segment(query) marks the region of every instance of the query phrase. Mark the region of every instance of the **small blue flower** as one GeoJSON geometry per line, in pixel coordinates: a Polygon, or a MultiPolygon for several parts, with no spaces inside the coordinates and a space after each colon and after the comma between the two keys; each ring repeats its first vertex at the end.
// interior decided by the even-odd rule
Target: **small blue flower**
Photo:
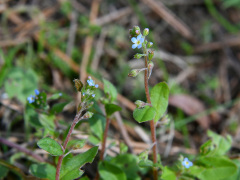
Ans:
{"type": "Polygon", "coordinates": [[[82,96],[85,96],[85,93],[83,91],[82,96]]]}
{"type": "Polygon", "coordinates": [[[96,83],[95,88],[98,88],[100,86],[97,84],[96,83]]]}
{"type": "Polygon", "coordinates": [[[134,50],[137,46],[138,49],[142,47],[142,43],[144,42],[144,37],[143,39],[141,34],[136,37],[138,38],[133,37],[131,40],[134,44],[133,43],[132,47],[134,50]]]}
{"type": "Polygon", "coordinates": [[[92,97],[95,97],[95,94],[92,94],[92,97]]]}
{"type": "Polygon", "coordinates": [[[189,158],[184,158],[183,162],[182,160],[182,165],[187,168],[191,167],[192,165],[193,167],[193,163],[192,162],[187,159],[189,158]]]}
{"type": "Polygon", "coordinates": [[[59,93],[59,96],[62,96],[62,93],[59,93]]]}
{"type": "Polygon", "coordinates": [[[38,89],[36,89],[34,90],[36,95],[39,95],[40,93],[38,89]]]}
{"type": "Polygon", "coordinates": [[[88,79],[90,80],[87,80],[88,85],[91,86],[95,86],[95,84],[93,80],[92,79],[88,79]]]}
{"type": "Polygon", "coordinates": [[[35,100],[35,96],[31,95],[27,98],[27,99],[30,104],[34,102],[35,100]]]}

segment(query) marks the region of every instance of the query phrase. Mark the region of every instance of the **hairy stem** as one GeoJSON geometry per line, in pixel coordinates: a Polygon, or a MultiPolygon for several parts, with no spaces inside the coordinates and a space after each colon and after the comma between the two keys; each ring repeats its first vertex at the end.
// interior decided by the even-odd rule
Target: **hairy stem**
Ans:
{"type": "MultiPolygon", "coordinates": [[[[66,148],[69,141],[71,135],[74,129],[75,125],[79,122],[79,118],[82,112],[83,111],[79,111],[75,117],[73,122],[69,130],[66,138],[64,142],[63,148],[64,152],[66,148]]],[[[58,160],[58,162],[56,172],[56,180],[59,180],[60,176],[60,172],[61,166],[64,156],[65,155],[61,155],[58,160]]]]}
{"type": "MultiPolygon", "coordinates": [[[[157,145],[156,138],[155,125],[154,120],[151,120],[150,123],[151,135],[152,143],[154,144],[153,147],[153,161],[155,165],[157,162],[157,145]]],[[[145,91],[147,99],[147,101],[150,105],[151,104],[150,93],[149,95],[148,80],[148,69],[147,69],[145,71],[144,81],[145,87],[145,91]]],[[[154,167],[153,170],[153,174],[154,180],[157,180],[158,178],[157,168],[154,167]]],[[[145,65],[146,69],[148,67],[147,58],[147,56],[145,56],[145,65]]]]}

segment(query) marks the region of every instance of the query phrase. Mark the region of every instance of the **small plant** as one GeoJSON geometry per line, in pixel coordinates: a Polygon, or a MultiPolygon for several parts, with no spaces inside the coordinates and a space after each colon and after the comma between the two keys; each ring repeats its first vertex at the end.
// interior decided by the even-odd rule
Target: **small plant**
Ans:
{"type": "MultiPolygon", "coordinates": [[[[63,145],[61,145],[53,139],[49,137],[45,137],[37,142],[38,146],[46,151],[53,156],[57,156],[58,157],[56,169],[48,164],[42,165],[38,165],[36,164],[31,166],[31,173],[36,176],[42,178],[42,177],[37,170],[37,168],[41,168],[46,170],[50,168],[52,170],[51,174],[47,174],[44,178],[46,177],[50,179],[57,179],[55,180],[64,179],[73,179],[77,178],[84,173],[78,169],[88,162],[92,162],[99,148],[96,146],[85,152],[74,157],[69,160],[69,154],[71,151],[71,149],[82,148],[86,141],[78,141],[74,140],[70,141],[70,137],[77,123],[78,123],[82,120],[91,118],[93,114],[92,112],[86,110],[90,108],[93,104],[93,99],[95,96],[95,89],[99,87],[89,76],[85,87],[80,80],[76,79],[74,80],[75,86],[77,91],[81,93],[82,97],[77,109],[77,113],[68,132],[63,145]],[[65,156],[68,156],[68,160],[62,165],[65,156]]],[[[49,111],[49,106],[47,105],[47,101],[46,94],[36,89],[35,91],[35,95],[30,95],[27,99],[29,104],[37,110],[42,110],[46,117],[52,114],[51,113],[61,110],[56,108],[49,111]]],[[[65,106],[59,107],[58,108],[62,108],[65,106]]],[[[58,95],[61,96],[60,92],[58,95]]]]}
{"type": "MultiPolygon", "coordinates": [[[[140,100],[136,101],[137,108],[133,111],[133,116],[136,121],[140,123],[150,121],[151,134],[153,154],[153,161],[152,165],[153,171],[153,176],[154,180],[158,180],[158,166],[162,164],[158,159],[157,145],[156,136],[156,131],[155,127],[157,122],[163,117],[168,105],[169,89],[167,84],[163,82],[159,83],[153,87],[150,94],[149,89],[148,81],[152,73],[154,65],[152,61],[154,55],[154,51],[150,49],[153,45],[153,43],[147,41],[146,37],[149,33],[149,29],[147,28],[144,29],[142,35],[140,28],[137,26],[130,30],[130,35],[132,43],[133,43],[132,47],[134,50],[137,46],[138,49],[142,48],[143,54],[136,53],[133,57],[139,59],[143,57],[146,66],[140,69],[136,69],[132,70],[129,74],[130,77],[135,77],[142,71],[144,71],[144,83],[145,91],[147,102],[144,102],[140,100]]],[[[149,160],[147,161],[141,161],[149,164],[149,160]]]]}

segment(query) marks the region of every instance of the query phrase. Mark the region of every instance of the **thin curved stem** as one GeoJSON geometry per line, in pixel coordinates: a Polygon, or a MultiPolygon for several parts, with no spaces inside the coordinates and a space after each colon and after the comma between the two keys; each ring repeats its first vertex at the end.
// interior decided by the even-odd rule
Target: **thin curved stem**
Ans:
{"type": "MultiPolygon", "coordinates": [[[[63,149],[65,151],[71,135],[74,129],[75,125],[79,122],[79,118],[81,114],[82,111],[79,111],[75,117],[73,122],[70,128],[66,138],[64,142],[63,149]]],[[[65,155],[61,155],[58,160],[58,162],[56,172],[56,178],[54,179],[59,180],[60,176],[60,171],[62,163],[64,156],[65,155]]]]}
{"type": "MultiPolygon", "coordinates": [[[[157,162],[157,143],[156,138],[155,125],[154,120],[151,120],[150,123],[151,135],[152,143],[154,144],[153,147],[153,161],[155,165],[157,162]]],[[[145,91],[147,99],[147,101],[150,105],[151,104],[150,93],[149,95],[148,80],[148,69],[147,69],[145,71],[144,79],[145,91]]],[[[158,175],[157,168],[154,167],[153,170],[153,174],[154,180],[157,180],[158,179],[158,175]]],[[[145,56],[145,65],[146,69],[148,67],[147,58],[147,56],[145,56]]]]}

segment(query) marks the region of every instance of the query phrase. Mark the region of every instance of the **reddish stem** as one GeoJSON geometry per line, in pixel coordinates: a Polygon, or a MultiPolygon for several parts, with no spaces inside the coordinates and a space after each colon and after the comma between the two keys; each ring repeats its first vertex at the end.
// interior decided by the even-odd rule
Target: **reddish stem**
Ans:
{"type": "MultiPolygon", "coordinates": [[[[72,124],[70,128],[66,138],[64,142],[63,149],[64,152],[66,148],[69,141],[71,135],[74,129],[75,125],[79,122],[79,118],[82,111],[79,111],[77,115],[76,115],[72,124]]],[[[60,176],[60,172],[62,161],[64,157],[64,155],[61,155],[58,160],[58,162],[56,172],[56,180],[59,180],[60,176]]]]}
{"type": "MultiPolygon", "coordinates": [[[[106,146],[107,135],[110,123],[110,119],[108,116],[106,119],[106,126],[104,132],[102,143],[102,148],[100,154],[100,161],[103,161],[104,157],[104,154],[106,146]]],[[[98,171],[97,174],[95,178],[95,180],[99,180],[99,176],[100,178],[99,173],[98,171]]]]}
{"type": "MultiPolygon", "coordinates": [[[[155,125],[154,120],[151,120],[150,123],[151,135],[152,143],[154,144],[153,147],[153,161],[155,165],[157,162],[157,145],[156,138],[155,125]]],[[[151,101],[149,93],[148,82],[148,69],[147,69],[145,71],[144,81],[146,97],[147,97],[147,101],[150,105],[151,103],[151,101]]],[[[157,180],[158,179],[158,175],[157,168],[154,167],[153,170],[153,174],[154,180],[157,180]]],[[[145,65],[146,69],[148,67],[147,58],[147,56],[145,56],[145,65]]]]}
{"type": "Polygon", "coordinates": [[[104,158],[104,154],[106,146],[106,143],[107,135],[110,123],[110,118],[107,117],[106,122],[106,126],[104,132],[102,143],[102,149],[100,155],[100,160],[102,161],[104,158]]]}

